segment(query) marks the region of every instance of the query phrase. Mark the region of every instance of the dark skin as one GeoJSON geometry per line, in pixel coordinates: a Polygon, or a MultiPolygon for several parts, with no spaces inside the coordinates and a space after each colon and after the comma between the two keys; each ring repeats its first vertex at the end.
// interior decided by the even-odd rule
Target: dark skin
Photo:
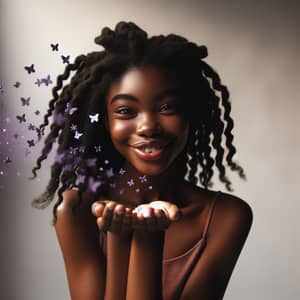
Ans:
{"type": "MultiPolygon", "coordinates": [[[[140,175],[147,175],[150,190],[142,186],[138,193],[127,187],[121,196],[116,189],[111,189],[106,198],[92,203],[87,193],[79,214],[72,214],[71,210],[78,200],[76,191],[72,190],[64,192],[64,199],[58,210],[58,218],[55,227],[64,258],[72,300],[125,299],[129,300],[142,299],[147,300],[162,299],[162,286],[161,282],[162,260],[175,257],[184,253],[199,241],[202,236],[209,206],[215,196],[215,192],[201,189],[185,181],[176,164],[176,159],[185,146],[189,130],[189,123],[179,108],[182,103],[176,92],[176,86],[163,71],[152,66],[142,69],[132,69],[110,87],[107,97],[107,126],[114,146],[126,160],[124,167],[126,173],[117,179],[118,184],[125,187],[128,180],[132,179],[137,183],[140,175]],[[147,141],[158,142],[162,150],[155,146],[150,156],[134,146],[147,141]],[[107,258],[102,252],[98,244],[99,230],[107,231],[107,258]],[[139,206],[139,213],[134,209],[139,206]]],[[[222,299],[234,267],[249,233],[252,223],[252,210],[246,202],[236,197],[222,193],[218,198],[208,233],[209,242],[186,283],[180,298],[182,300],[204,299],[209,300],[222,299]]]]}

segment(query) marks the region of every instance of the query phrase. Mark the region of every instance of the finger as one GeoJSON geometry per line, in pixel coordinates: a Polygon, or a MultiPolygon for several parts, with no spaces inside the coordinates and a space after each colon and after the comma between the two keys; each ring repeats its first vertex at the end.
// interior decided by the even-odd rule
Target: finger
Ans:
{"type": "Polygon", "coordinates": [[[180,218],[182,213],[181,212],[179,208],[174,204],[170,204],[166,206],[166,211],[167,209],[168,216],[171,221],[179,220],[180,218]]]}
{"type": "Polygon", "coordinates": [[[155,215],[157,219],[157,229],[159,230],[163,230],[167,229],[171,222],[170,221],[163,210],[159,209],[155,209],[154,212],[155,215]]]}
{"type": "Polygon", "coordinates": [[[93,203],[91,207],[92,214],[96,217],[101,217],[103,213],[104,209],[104,205],[103,204],[98,202],[99,201],[97,201],[93,203]]]}
{"type": "Polygon", "coordinates": [[[111,231],[116,233],[121,232],[123,220],[124,215],[125,211],[125,209],[123,205],[119,204],[115,206],[113,215],[112,220],[112,222],[110,230],[111,231]]]}
{"type": "Polygon", "coordinates": [[[122,232],[129,232],[127,231],[131,230],[131,219],[132,221],[131,213],[131,209],[127,208],[125,208],[125,212],[123,218],[122,228],[122,232]]]}
{"type": "Polygon", "coordinates": [[[110,227],[112,222],[113,212],[114,214],[114,209],[117,204],[116,202],[111,201],[105,206],[102,219],[102,230],[108,230],[110,227]]]}

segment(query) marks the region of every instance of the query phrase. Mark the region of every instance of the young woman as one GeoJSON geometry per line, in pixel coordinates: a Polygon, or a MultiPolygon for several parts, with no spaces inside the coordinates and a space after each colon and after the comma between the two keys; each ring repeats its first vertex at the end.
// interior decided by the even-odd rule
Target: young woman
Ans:
{"type": "Polygon", "coordinates": [[[94,41],[105,49],[77,57],[74,63],[67,66],[63,75],[59,76],[42,129],[48,124],[48,118],[53,114],[53,121],[42,152],[33,171],[34,175],[50,152],[54,143],[58,143],[57,153],[52,168],[50,181],[44,194],[32,202],[35,207],[45,207],[51,202],[57,190],[58,196],[53,209],[54,217],[53,221],[64,259],[70,292],[72,300],[126,299],[131,300],[165,300],[222,299],[231,275],[252,224],[252,210],[246,202],[229,194],[210,190],[214,169],[218,171],[220,180],[230,192],[231,183],[226,174],[225,161],[230,169],[244,178],[243,168],[232,160],[236,150],[233,144],[233,121],[230,115],[229,93],[217,74],[204,60],[207,55],[206,47],[197,45],[180,36],[172,34],[148,37],[147,33],[133,23],[119,22],[114,31],[106,27],[94,41]],[[71,82],[63,87],[63,82],[74,71],[71,82]]]}

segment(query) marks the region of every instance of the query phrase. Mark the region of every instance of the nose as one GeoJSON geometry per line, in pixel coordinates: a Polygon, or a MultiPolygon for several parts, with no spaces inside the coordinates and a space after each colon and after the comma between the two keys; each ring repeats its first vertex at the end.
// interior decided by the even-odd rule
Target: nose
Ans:
{"type": "Polygon", "coordinates": [[[159,121],[154,115],[150,114],[143,114],[145,115],[141,116],[139,121],[137,125],[137,129],[136,130],[138,135],[145,137],[153,137],[160,136],[162,132],[162,129],[159,121]]]}

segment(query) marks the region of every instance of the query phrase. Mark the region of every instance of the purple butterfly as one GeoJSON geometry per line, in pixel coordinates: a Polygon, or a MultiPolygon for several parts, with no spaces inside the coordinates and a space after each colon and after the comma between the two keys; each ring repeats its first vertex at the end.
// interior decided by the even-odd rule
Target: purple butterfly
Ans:
{"type": "Polygon", "coordinates": [[[58,48],[59,44],[58,43],[54,44],[51,43],[52,52],[53,51],[58,51],[58,48]]]}
{"type": "Polygon", "coordinates": [[[61,164],[62,163],[65,156],[65,154],[63,153],[57,153],[54,159],[55,162],[59,164],[61,164]]]}
{"type": "Polygon", "coordinates": [[[77,125],[76,124],[72,124],[70,127],[71,131],[76,131],[77,129],[77,125]]]}
{"type": "Polygon", "coordinates": [[[25,112],[22,116],[18,115],[16,117],[19,122],[19,123],[26,122],[25,114],[25,112]]]}
{"type": "Polygon", "coordinates": [[[29,106],[30,102],[31,97],[30,99],[30,97],[27,98],[21,97],[21,99],[20,99],[22,103],[22,106],[27,106],[25,105],[29,106]]]}
{"type": "Polygon", "coordinates": [[[61,56],[63,63],[64,64],[69,64],[70,62],[69,63],[70,55],[66,56],[62,55],[61,56]]]}
{"type": "Polygon", "coordinates": [[[41,80],[47,87],[48,85],[53,83],[51,79],[50,80],[50,76],[49,74],[46,78],[42,78],[41,80]]]}
{"type": "Polygon", "coordinates": [[[21,83],[17,81],[13,86],[17,88],[21,85],[21,83]]]}
{"type": "Polygon", "coordinates": [[[64,115],[61,113],[59,113],[55,112],[53,116],[54,123],[58,125],[59,126],[63,125],[65,120],[64,115]]]}
{"type": "Polygon", "coordinates": [[[122,167],[119,171],[119,174],[124,175],[126,173],[126,169],[125,171],[122,167]]]}
{"type": "Polygon", "coordinates": [[[24,68],[28,73],[29,74],[34,73],[35,72],[34,65],[34,64],[29,65],[31,66],[25,66],[24,68]]]}
{"type": "Polygon", "coordinates": [[[0,82],[0,93],[3,93],[4,91],[3,86],[0,82]]]}
{"type": "Polygon", "coordinates": [[[80,146],[79,148],[79,152],[82,153],[85,151],[85,146],[80,146]]]}
{"type": "Polygon", "coordinates": [[[34,141],[35,140],[27,140],[28,146],[31,147],[35,146],[34,141]]]}
{"type": "Polygon", "coordinates": [[[69,115],[71,115],[79,109],[76,107],[71,107],[71,106],[69,102],[66,104],[65,112],[69,115]]]}
{"type": "Polygon", "coordinates": [[[113,168],[111,168],[107,170],[106,173],[107,177],[109,178],[114,176],[113,168]]]}
{"type": "Polygon", "coordinates": [[[40,85],[44,82],[40,79],[38,77],[35,83],[37,85],[38,85],[39,88],[40,86],[40,85]]]}
{"type": "Polygon", "coordinates": [[[12,160],[7,156],[4,160],[3,162],[7,164],[12,162],[12,160]]]}
{"type": "Polygon", "coordinates": [[[80,138],[83,134],[84,133],[81,133],[76,130],[74,136],[75,139],[79,140],[80,138]]]}
{"type": "Polygon", "coordinates": [[[97,152],[101,152],[101,146],[100,145],[98,146],[94,146],[95,151],[97,152]]]}
{"type": "Polygon", "coordinates": [[[95,181],[93,177],[89,177],[88,184],[89,190],[93,191],[91,192],[96,192],[98,188],[98,187],[102,185],[102,183],[99,179],[99,181],[96,180],[95,181]]]}
{"type": "Polygon", "coordinates": [[[78,175],[77,180],[78,183],[80,184],[84,184],[86,176],[84,175],[78,175]]]}
{"type": "Polygon", "coordinates": [[[37,133],[38,138],[40,139],[45,133],[45,127],[41,127],[43,128],[35,128],[35,129],[37,133]]]}
{"type": "Polygon", "coordinates": [[[35,127],[31,122],[28,127],[28,130],[35,130],[35,127]]]}
{"type": "Polygon", "coordinates": [[[37,109],[34,113],[35,115],[39,115],[40,113],[39,109],[38,111],[37,109]]]}
{"type": "Polygon", "coordinates": [[[89,158],[91,159],[87,159],[87,165],[88,167],[92,167],[96,166],[96,163],[97,159],[95,158],[89,158]]]}

